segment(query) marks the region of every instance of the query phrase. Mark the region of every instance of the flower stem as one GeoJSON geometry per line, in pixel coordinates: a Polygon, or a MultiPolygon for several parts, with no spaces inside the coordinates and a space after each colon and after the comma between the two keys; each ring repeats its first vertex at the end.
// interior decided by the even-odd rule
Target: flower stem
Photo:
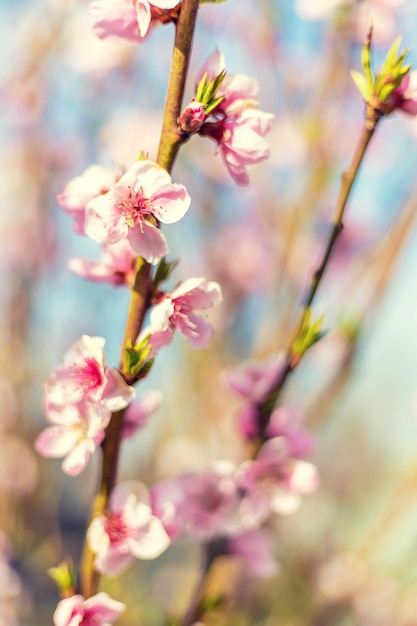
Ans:
{"type": "MultiPolygon", "coordinates": [[[[170,77],[157,160],[158,165],[171,173],[182,140],[177,131],[177,119],[180,115],[191,50],[193,35],[200,0],[183,0],[177,25],[170,77]]],[[[105,514],[111,493],[116,481],[124,411],[118,411],[113,414],[102,445],[102,473],[100,487],[93,504],[90,521],[96,517],[105,514]]],[[[139,257],[136,262],[136,275],[126,325],[123,345],[129,344],[134,345],[140,332],[147,311],[149,307],[152,284],[149,264],[139,257]]],[[[85,538],[81,560],[79,582],[80,593],[86,598],[97,593],[100,575],[94,568],[94,556],[85,538]]],[[[122,374],[127,374],[123,347],[120,366],[122,374]]]]}
{"type": "Polygon", "coordinates": [[[278,378],[274,383],[266,400],[258,405],[258,419],[259,429],[263,438],[270,419],[271,414],[288,377],[299,363],[300,359],[295,358],[291,348],[295,339],[298,337],[318,290],[338,239],[343,229],[343,219],[351,191],[370,142],[375,132],[378,123],[381,118],[379,112],[371,107],[367,107],[365,121],[355,150],[351,164],[347,170],[342,173],[340,189],[332,219],[330,234],[319,265],[312,276],[299,314],[295,322],[287,351],[285,364],[278,378]]]}

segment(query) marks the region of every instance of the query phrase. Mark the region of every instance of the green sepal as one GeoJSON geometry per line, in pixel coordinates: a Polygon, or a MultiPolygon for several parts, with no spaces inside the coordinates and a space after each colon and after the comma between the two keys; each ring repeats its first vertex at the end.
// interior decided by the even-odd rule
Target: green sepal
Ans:
{"type": "Polygon", "coordinates": [[[225,70],[222,70],[214,79],[207,81],[207,73],[205,73],[197,86],[194,100],[204,105],[204,110],[207,116],[221,103],[225,96],[220,96],[216,97],[216,93],[223,81],[226,75],[225,70]]]}
{"type": "Polygon", "coordinates": [[[221,3],[226,1],[224,0],[200,0],[200,4],[209,3],[221,3]]]}
{"type": "Polygon", "coordinates": [[[351,70],[350,74],[355,84],[362,96],[365,102],[368,102],[371,96],[372,91],[371,90],[364,75],[359,72],[355,70],[351,70]]]}
{"type": "Polygon", "coordinates": [[[71,595],[73,595],[75,587],[75,577],[73,564],[70,558],[61,563],[56,567],[49,568],[47,572],[49,576],[57,585],[60,595],[64,597],[71,595]]]}
{"type": "Polygon", "coordinates": [[[222,70],[220,74],[213,80],[208,83],[203,93],[202,98],[200,102],[205,105],[209,105],[211,102],[216,92],[225,78],[226,74],[225,70],[222,70]]]}
{"type": "Polygon", "coordinates": [[[148,359],[152,349],[148,342],[149,342],[150,335],[146,335],[141,341],[141,342],[133,346],[132,345],[131,341],[126,345],[124,347],[126,357],[125,362],[128,373],[132,378],[144,377],[150,370],[154,361],[154,357],[148,359]]]}
{"type": "Polygon", "coordinates": [[[207,73],[205,73],[202,78],[198,84],[196,89],[195,100],[202,103],[202,101],[203,95],[207,85],[207,73]]]}
{"type": "Polygon", "coordinates": [[[205,112],[207,116],[208,115],[224,100],[224,96],[219,96],[219,97],[211,101],[210,104],[205,106],[204,109],[205,112]]]}
{"type": "Polygon", "coordinates": [[[365,79],[369,87],[373,85],[373,78],[371,66],[371,51],[372,33],[373,29],[372,24],[366,38],[366,39],[361,52],[361,63],[364,74],[365,79]]]}
{"type": "Polygon", "coordinates": [[[322,330],[323,316],[318,317],[315,321],[311,322],[311,310],[308,308],[304,314],[301,328],[297,337],[293,343],[291,349],[292,355],[300,358],[328,332],[322,330]]]}
{"type": "Polygon", "coordinates": [[[153,281],[155,287],[156,287],[163,282],[169,278],[172,273],[179,263],[179,259],[171,262],[166,261],[164,256],[159,263],[156,269],[155,274],[153,281]]]}

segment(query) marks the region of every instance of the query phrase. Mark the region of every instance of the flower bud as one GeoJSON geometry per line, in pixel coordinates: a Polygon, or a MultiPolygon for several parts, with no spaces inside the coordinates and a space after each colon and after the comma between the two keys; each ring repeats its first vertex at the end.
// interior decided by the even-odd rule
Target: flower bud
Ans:
{"type": "Polygon", "coordinates": [[[204,105],[202,103],[192,100],[188,105],[184,111],[183,111],[178,119],[178,123],[181,130],[185,133],[193,133],[198,132],[204,123],[207,117],[204,109],[204,105]]]}

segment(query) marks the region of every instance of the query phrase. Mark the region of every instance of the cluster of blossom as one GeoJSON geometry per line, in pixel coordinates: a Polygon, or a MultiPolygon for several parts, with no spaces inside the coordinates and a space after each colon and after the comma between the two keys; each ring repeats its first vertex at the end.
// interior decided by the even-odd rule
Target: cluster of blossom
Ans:
{"type": "Polygon", "coordinates": [[[95,567],[98,571],[111,575],[120,574],[134,558],[148,559],[157,557],[174,541],[186,534],[203,541],[223,541],[223,551],[241,557],[249,568],[259,575],[268,576],[277,569],[273,559],[267,525],[275,516],[293,513],[300,505],[302,495],[314,491],[318,483],[316,467],[302,458],[311,450],[311,438],[292,417],[297,415],[290,412],[285,416],[278,411],[273,417],[271,436],[261,447],[255,459],[246,461],[237,467],[232,462],[224,460],[213,463],[205,472],[192,472],[160,482],[149,491],[139,482],[119,483],[113,492],[106,516],[95,519],[90,526],[87,536],[92,551],[96,554],[95,567]]]}
{"type": "Polygon", "coordinates": [[[232,178],[238,185],[246,185],[250,182],[245,169],[247,165],[259,163],[269,157],[270,151],[263,137],[271,130],[271,122],[274,116],[257,108],[259,87],[257,81],[244,75],[227,75],[219,82],[219,78],[225,73],[225,64],[223,55],[216,49],[210,56],[197,75],[196,92],[202,79],[207,84],[220,83],[211,96],[211,101],[215,104],[214,109],[208,104],[193,100],[185,109],[179,119],[180,128],[185,134],[197,132],[202,136],[206,136],[217,142],[219,151],[232,178]]]}
{"type": "MultiPolygon", "coordinates": [[[[219,151],[232,178],[238,185],[247,185],[249,180],[244,166],[261,162],[269,157],[269,149],[263,137],[270,131],[273,115],[257,109],[258,102],[257,98],[259,89],[257,81],[244,75],[231,75],[224,78],[210,97],[211,102],[218,100],[214,109],[208,102],[202,103],[195,99],[188,105],[179,118],[179,130],[186,136],[197,132],[202,136],[206,136],[217,142],[219,151]]],[[[94,31],[100,38],[120,38],[135,42],[141,41],[149,34],[151,27],[160,22],[169,21],[178,4],[175,0],[157,1],[151,3],[146,0],[102,0],[91,5],[94,18],[94,31]]],[[[208,59],[198,74],[196,82],[196,88],[205,75],[207,84],[212,83],[226,71],[223,57],[217,49],[208,59]]]]}
{"type": "Polygon", "coordinates": [[[105,342],[103,338],[84,335],[65,353],[63,365],[55,371],[45,384],[44,405],[45,413],[53,426],[47,428],[39,435],[35,443],[36,450],[44,456],[55,458],[65,457],[62,466],[64,472],[70,475],[77,475],[84,469],[91,455],[104,438],[105,429],[109,423],[112,412],[126,408],[135,396],[135,389],[131,386],[127,385],[120,373],[115,369],[105,365],[104,347],[105,342]]]}

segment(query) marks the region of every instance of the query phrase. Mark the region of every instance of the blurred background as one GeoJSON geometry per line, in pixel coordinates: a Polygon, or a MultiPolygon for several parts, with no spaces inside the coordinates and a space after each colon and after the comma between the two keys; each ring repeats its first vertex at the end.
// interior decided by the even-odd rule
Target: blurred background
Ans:
{"type": "MultiPolygon", "coordinates": [[[[0,7],[1,64],[0,245],[0,626],[50,624],[58,593],[46,570],[70,555],[78,563],[89,508],[99,479],[99,451],[81,476],[71,479],[62,473],[59,461],[41,459],[33,450],[33,440],[47,424],[42,409],[42,385],[69,346],[83,334],[105,336],[107,363],[117,366],[129,298],[128,290],[81,280],[66,269],[69,258],[99,258],[100,245],[73,232],[70,218],[57,207],[55,196],[90,164],[130,167],[140,150],[156,157],[174,34],[172,25],[156,28],[145,45],[101,41],[92,36],[89,2],[73,0],[2,0],[0,7]]],[[[181,150],[172,178],[186,185],[192,198],[192,208],[182,221],[165,229],[172,258],[181,259],[171,284],[193,275],[221,282],[224,301],[210,316],[217,333],[206,352],[192,351],[180,336],[159,355],[150,376],[137,388],[138,396],[151,389],[161,389],[165,399],[155,417],[123,447],[120,477],[152,483],[225,457],[241,463],[244,448],[235,423],[240,400],[226,386],[224,372],[249,358],[262,358],[285,349],[295,312],[325,243],[343,169],[348,166],[362,126],[363,104],[350,77],[350,68],[359,69],[361,43],[373,20],[377,68],[396,35],[403,32],[403,46],[415,45],[417,34],[417,0],[228,0],[221,4],[203,4],[200,9],[186,97],[193,98],[193,76],[216,46],[225,54],[227,73],[254,76],[260,84],[260,109],[274,113],[273,131],[267,136],[272,158],[249,169],[250,187],[240,188],[230,179],[213,142],[196,136],[181,150]]],[[[314,315],[324,315],[327,335],[305,358],[285,389],[283,403],[300,408],[305,423],[317,439],[312,461],[319,467],[321,485],[295,515],[280,519],[275,528],[274,552],[279,567],[271,578],[261,580],[241,571],[235,578],[236,598],[215,624],[302,626],[417,626],[417,231],[417,120],[397,113],[381,122],[356,182],[347,211],[344,230],[314,306],[314,315]]],[[[200,561],[199,546],[189,541],[175,545],[155,562],[137,563],[120,579],[103,579],[103,588],[130,606],[120,625],[163,625],[166,614],[184,612],[197,580],[200,561]]],[[[409,61],[417,65],[417,50],[410,48],[409,61]]]]}

